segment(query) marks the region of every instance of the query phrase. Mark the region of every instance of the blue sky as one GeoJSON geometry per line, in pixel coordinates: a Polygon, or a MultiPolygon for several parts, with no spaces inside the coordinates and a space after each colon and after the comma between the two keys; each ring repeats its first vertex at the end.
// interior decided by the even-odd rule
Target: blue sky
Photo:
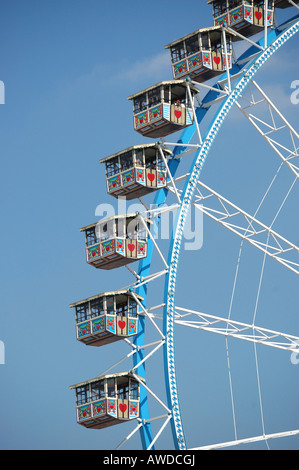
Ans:
{"type": "MultiPolygon", "coordinates": [[[[5,344],[5,365],[0,365],[0,449],[113,449],[130,429],[127,424],[102,431],[87,431],[76,424],[74,395],[69,385],[98,375],[127,351],[124,345],[111,345],[101,349],[84,347],[76,341],[74,314],[68,304],[100,292],[118,289],[130,282],[129,274],[124,268],[108,273],[94,270],[85,263],[84,240],[79,228],[95,221],[95,208],[103,202],[115,203],[106,194],[104,173],[98,159],[145,140],[133,130],[131,104],[126,97],[159,81],[171,78],[170,59],[164,45],[199,28],[211,25],[211,11],[204,1],[123,1],[105,2],[98,0],[2,0],[0,8],[0,79],[5,83],[5,105],[0,106],[1,206],[1,295],[0,338],[5,344]]],[[[224,340],[207,333],[181,330],[177,339],[177,367],[185,429],[191,446],[234,440],[224,340]]],[[[259,136],[234,112],[220,132],[202,176],[204,182],[252,213],[279,163],[259,136]]],[[[178,297],[182,304],[216,315],[228,309],[240,240],[205,219],[203,247],[197,254],[186,252],[180,266],[181,276],[178,297]]],[[[298,428],[298,366],[291,364],[289,353],[260,347],[259,352],[266,430],[271,433],[298,428]]],[[[296,335],[298,330],[298,286],[296,277],[270,261],[265,270],[266,278],[256,324],[296,335]]],[[[239,438],[261,434],[253,345],[232,342],[230,350],[239,438]]],[[[294,126],[298,123],[298,107],[290,103],[291,81],[299,79],[298,54],[299,39],[295,37],[270,61],[257,79],[294,126]]],[[[261,255],[253,262],[254,255],[246,248],[240,271],[240,288],[236,296],[233,313],[235,319],[249,322],[256,295],[261,255]]],[[[298,187],[278,222],[278,227],[298,245],[298,187]]],[[[149,367],[149,376],[159,389],[163,378],[162,362],[158,356],[149,367]]],[[[290,175],[284,172],[272,200],[277,202],[288,186],[290,175]]],[[[299,448],[299,440],[295,439],[274,441],[270,446],[299,448]]],[[[169,434],[164,433],[161,442],[162,449],[171,447],[169,434]]]]}

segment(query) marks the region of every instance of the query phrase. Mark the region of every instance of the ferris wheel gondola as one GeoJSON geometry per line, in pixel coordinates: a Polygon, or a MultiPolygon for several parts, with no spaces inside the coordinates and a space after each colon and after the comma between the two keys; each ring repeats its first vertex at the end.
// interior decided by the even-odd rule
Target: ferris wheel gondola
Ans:
{"type": "Polygon", "coordinates": [[[191,102],[194,96],[198,94],[198,90],[195,87],[187,85],[186,80],[175,80],[173,81],[164,81],[149,87],[128,97],[129,100],[133,101],[134,129],[139,133],[147,137],[154,138],[159,138],[164,137],[181,130],[193,124],[194,120],[194,114],[191,102]]]}
{"type": "Polygon", "coordinates": [[[238,37],[232,33],[227,33],[223,34],[222,26],[217,26],[213,27],[200,29],[165,46],[165,48],[170,50],[174,78],[177,79],[185,77],[189,77],[196,82],[204,82],[224,73],[228,69],[232,69],[232,39],[238,37]]]}

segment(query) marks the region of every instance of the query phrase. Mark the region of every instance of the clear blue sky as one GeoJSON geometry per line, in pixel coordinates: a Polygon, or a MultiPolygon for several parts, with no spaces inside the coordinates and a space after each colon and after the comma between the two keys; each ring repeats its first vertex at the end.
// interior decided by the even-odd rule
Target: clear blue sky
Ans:
{"type": "MultiPolygon", "coordinates": [[[[126,97],[159,81],[172,78],[169,57],[164,45],[199,28],[211,25],[211,10],[204,0],[123,1],[79,0],[2,0],[0,7],[0,78],[5,84],[5,105],[0,106],[1,206],[1,290],[0,339],[5,343],[6,365],[0,365],[0,449],[113,449],[131,428],[124,425],[101,431],[88,431],[76,424],[74,392],[69,390],[70,385],[98,375],[128,350],[122,345],[111,345],[101,349],[84,347],[76,341],[74,312],[68,307],[70,303],[107,290],[116,290],[131,281],[125,268],[108,273],[94,270],[85,263],[84,240],[79,228],[95,221],[95,207],[102,202],[115,203],[106,194],[104,172],[97,160],[145,140],[133,131],[131,104],[126,97]]],[[[187,437],[191,446],[234,440],[224,339],[210,334],[184,330],[178,334],[177,363],[182,408],[187,437]]],[[[271,179],[279,163],[256,133],[235,113],[221,131],[203,174],[205,183],[253,213],[263,189],[271,179]]],[[[182,304],[216,315],[227,313],[240,241],[208,220],[204,224],[204,246],[198,253],[187,252],[180,266],[181,276],[178,297],[182,304]]],[[[271,433],[298,428],[298,367],[290,363],[290,353],[258,347],[264,404],[266,433],[271,433]]],[[[295,276],[270,262],[265,265],[267,278],[256,324],[294,334],[298,334],[298,284],[295,276]]],[[[240,438],[261,434],[253,345],[247,343],[237,346],[231,341],[231,361],[239,434],[240,438]]],[[[299,78],[298,55],[299,37],[289,42],[257,78],[296,128],[299,106],[290,104],[291,82],[299,78]]],[[[252,253],[249,249],[244,256],[240,285],[233,311],[234,319],[251,322],[262,256],[258,257],[254,266],[252,253]]],[[[298,244],[298,187],[276,227],[298,244]]],[[[149,374],[158,388],[163,380],[162,359],[152,359],[149,374]]],[[[275,442],[270,446],[299,448],[299,439],[275,442]]],[[[275,194],[285,194],[289,175],[283,175],[281,185],[275,194]]],[[[164,433],[161,448],[170,447],[169,435],[164,433]]]]}

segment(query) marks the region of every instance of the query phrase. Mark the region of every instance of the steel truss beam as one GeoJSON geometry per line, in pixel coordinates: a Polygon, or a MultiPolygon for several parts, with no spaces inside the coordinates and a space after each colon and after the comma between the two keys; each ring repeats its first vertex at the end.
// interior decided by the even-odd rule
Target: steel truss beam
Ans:
{"type": "Polygon", "coordinates": [[[299,247],[289,241],[280,235],[271,228],[267,226],[246,212],[217,193],[202,182],[198,182],[198,186],[208,194],[204,195],[199,189],[198,194],[195,198],[194,206],[208,216],[246,241],[295,273],[299,275],[299,247]],[[212,209],[201,203],[212,197],[218,201],[218,208],[212,209]]]}
{"type": "Polygon", "coordinates": [[[176,316],[175,323],[181,325],[197,329],[199,329],[222,335],[236,338],[247,341],[265,345],[291,352],[299,353],[299,337],[259,327],[255,325],[251,325],[239,322],[229,319],[203,313],[184,308],[176,307],[176,316]],[[189,319],[190,316],[195,316],[197,319],[189,319]]]}
{"type": "Polygon", "coordinates": [[[243,439],[233,441],[219,444],[212,445],[200,447],[189,449],[192,450],[209,450],[225,448],[236,446],[244,444],[248,444],[263,441],[267,441],[271,439],[274,439],[294,436],[299,435],[299,430],[293,430],[295,431],[290,431],[278,433],[259,436],[243,439]]]}
{"type": "Polygon", "coordinates": [[[292,171],[298,179],[299,175],[299,135],[266,94],[256,82],[252,79],[252,83],[259,95],[260,99],[256,99],[251,90],[251,96],[249,100],[245,100],[247,98],[241,97],[247,102],[243,107],[240,102],[236,102],[236,106],[260,134],[291,171],[292,171]],[[268,112],[267,121],[253,114],[255,108],[256,108],[262,103],[266,103],[268,112]],[[282,135],[282,131],[286,131],[286,135],[282,135]]]}

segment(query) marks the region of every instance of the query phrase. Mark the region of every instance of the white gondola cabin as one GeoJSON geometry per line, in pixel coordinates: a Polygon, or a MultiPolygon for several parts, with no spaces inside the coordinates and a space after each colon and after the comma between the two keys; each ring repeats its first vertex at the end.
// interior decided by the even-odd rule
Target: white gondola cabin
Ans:
{"type": "MultiPolygon", "coordinates": [[[[160,153],[159,146],[155,143],[129,147],[127,149],[100,160],[100,163],[105,163],[106,170],[107,190],[109,194],[118,197],[126,197],[128,200],[141,197],[155,190],[160,189],[166,186],[167,176],[164,160],[160,153]]],[[[173,155],[170,150],[160,147],[166,160],[167,155],[173,155]]]]}
{"type": "MultiPolygon", "coordinates": [[[[145,136],[155,138],[164,137],[191,125],[194,119],[190,98],[185,80],[178,80],[174,81],[164,81],[128,97],[128,99],[133,101],[134,129],[141,134],[145,136]]],[[[191,98],[200,92],[190,84],[191,98]]]]}
{"type": "MultiPolygon", "coordinates": [[[[133,295],[130,291],[121,290],[121,291],[103,293],[77,302],[70,305],[70,307],[75,309],[76,315],[76,332],[77,340],[87,345],[96,346],[102,346],[138,334],[138,316],[140,312],[140,308],[138,303],[133,295]]],[[[143,298],[135,293],[137,299],[142,302],[143,298]]]]}
{"type": "MultiPolygon", "coordinates": [[[[274,4],[273,0],[268,0],[268,7],[267,12],[265,12],[266,6],[266,0],[208,0],[208,4],[212,4],[213,8],[214,26],[226,25],[235,30],[244,36],[249,37],[261,31],[265,26],[265,18],[266,16],[267,26],[269,27],[273,26],[274,20],[274,4]]],[[[241,40],[237,35],[234,40],[241,40]]]]}
{"type": "Polygon", "coordinates": [[[165,46],[166,49],[170,49],[173,72],[174,79],[182,78],[188,76],[193,80],[199,82],[203,82],[210,79],[215,76],[222,73],[226,70],[226,57],[228,64],[228,69],[232,69],[232,34],[226,32],[226,49],[225,47],[223,34],[221,26],[215,26],[215,27],[200,29],[192,33],[165,46]]]}
{"type": "Polygon", "coordinates": [[[87,226],[80,229],[81,232],[85,232],[86,248],[86,257],[87,263],[97,268],[108,270],[122,266],[147,257],[147,248],[148,232],[147,228],[152,222],[138,214],[130,214],[128,215],[119,215],[108,218],[87,226]]]}
{"type": "Polygon", "coordinates": [[[69,388],[76,390],[76,407],[77,423],[87,428],[100,429],[136,419],[140,416],[140,383],[144,380],[138,376],[138,380],[131,374],[127,372],[97,377],[88,381],[76,384],[69,388]]]}

